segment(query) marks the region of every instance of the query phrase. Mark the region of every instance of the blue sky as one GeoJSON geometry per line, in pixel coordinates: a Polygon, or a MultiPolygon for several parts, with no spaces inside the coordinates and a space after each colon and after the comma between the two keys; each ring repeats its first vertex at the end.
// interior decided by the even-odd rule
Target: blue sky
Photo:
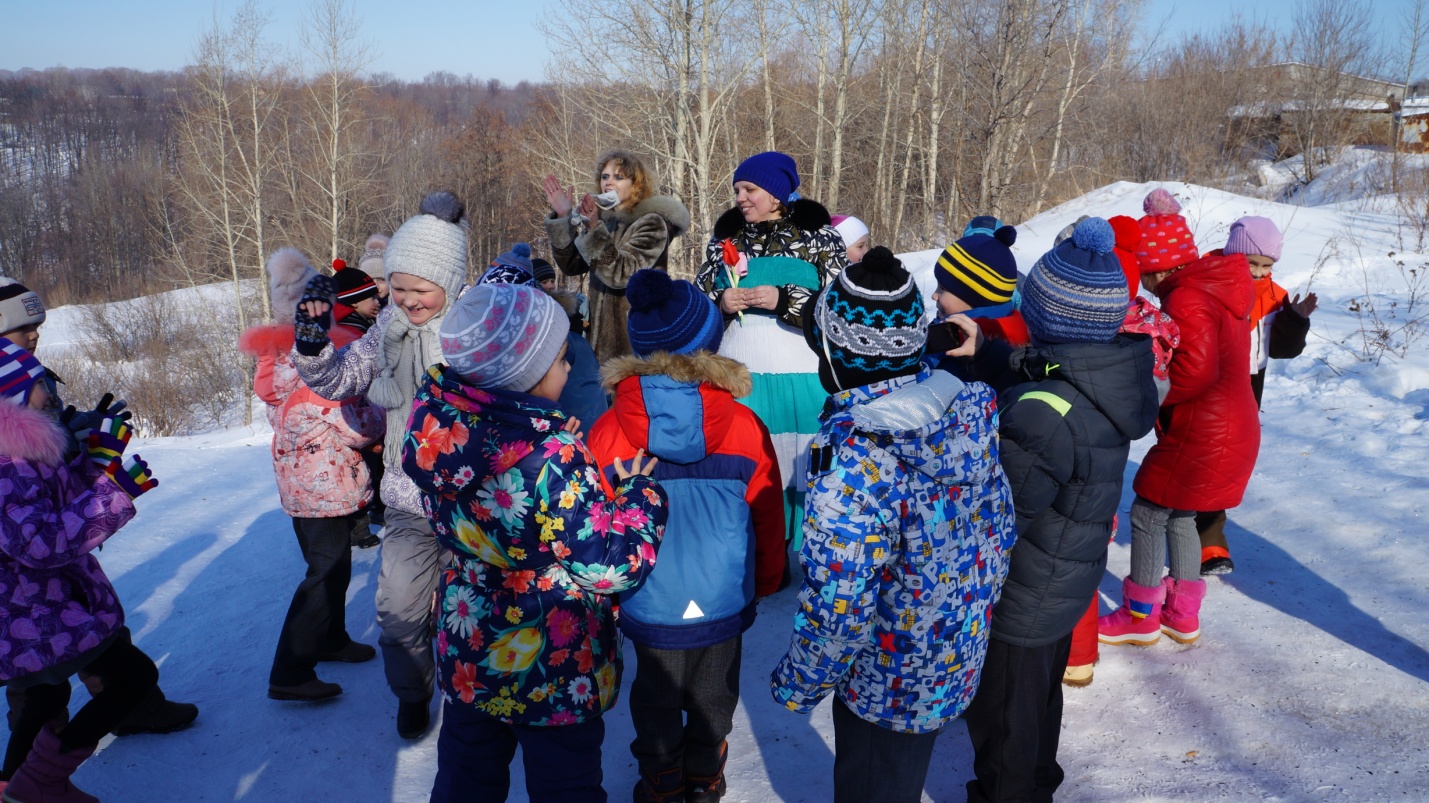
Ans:
{"type": "MultiPolygon", "coordinates": [[[[0,69],[125,66],[143,70],[178,69],[189,62],[199,35],[212,26],[215,12],[227,20],[239,3],[233,0],[0,0],[0,69]]],[[[449,0],[442,2],[399,0],[354,0],[367,37],[373,41],[378,56],[369,68],[374,72],[390,72],[403,79],[416,80],[437,69],[510,83],[544,78],[545,41],[535,25],[545,11],[556,8],[559,0],[449,0]]],[[[1143,14],[1143,32],[1162,27],[1163,41],[1198,31],[1212,31],[1234,12],[1249,10],[1277,27],[1286,26],[1295,4],[1290,0],[1147,0],[1143,14]]],[[[297,30],[309,4],[301,0],[267,0],[272,19],[268,30],[271,40],[298,52],[297,30]]],[[[1374,14],[1388,34],[1397,31],[1399,14],[1412,0],[1375,0],[1374,14]]]]}

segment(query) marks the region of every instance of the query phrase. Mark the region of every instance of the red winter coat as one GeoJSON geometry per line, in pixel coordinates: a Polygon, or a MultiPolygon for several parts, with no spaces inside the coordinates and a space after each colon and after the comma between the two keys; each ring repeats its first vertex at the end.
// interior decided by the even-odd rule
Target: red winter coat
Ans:
{"type": "Polygon", "coordinates": [[[1133,482],[1136,494],[1167,508],[1198,511],[1227,509],[1239,506],[1258,455],[1260,432],[1259,417],[1250,382],[1248,320],[1255,293],[1247,261],[1243,255],[1207,255],[1170,275],[1157,290],[1163,309],[1180,328],[1181,340],[1169,366],[1171,387],[1161,409],[1158,441],[1146,456],[1133,482]]]}

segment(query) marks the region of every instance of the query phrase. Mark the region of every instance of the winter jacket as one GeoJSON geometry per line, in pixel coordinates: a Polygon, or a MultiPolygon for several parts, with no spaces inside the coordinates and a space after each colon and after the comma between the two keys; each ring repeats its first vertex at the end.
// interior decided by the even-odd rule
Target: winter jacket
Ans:
{"type": "MultiPolygon", "coordinates": [[[[240,337],[240,349],[257,359],[254,392],[265,402],[273,436],[271,447],[280,500],[285,513],[294,518],[328,518],[351,514],[365,507],[372,497],[370,473],[358,450],[380,439],[385,429],[385,412],[358,395],[334,402],[314,393],[302,381],[289,356],[295,340],[292,325],[276,324],[252,327],[240,337]]],[[[333,327],[332,335],[339,346],[357,338],[343,327],[333,327]]]]}
{"type": "Polygon", "coordinates": [[[567,335],[566,361],[571,365],[567,381],[558,400],[562,410],[581,421],[588,427],[609,409],[607,394],[600,381],[600,366],[590,345],[584,337],[570,331],[567,335]]]}
{"type": "Polygon", "coordinates": [[[0,400],[0,584],[4,621],[0,626],[0,680],[12,680],[72,661],[99,645],[124,625],[124,614],[113,587],[92,551],[115,533],[136,514],[132,499],[100,470],[83,449],[66,461],[65,450],[69,437],[64,427],[47,414],[0,400]]]}
{"type": "Polygon", "coordinates": [[[456,559],[441,575],[437,656],[444,694],[511,725],[565,726],[590,720],[614,705],[620,682],[621,655],[611,596],[637,588],[653,568],[668,511],[664,489],[649,477],[635,476],[621,483],[613,496],[603,491],[593,459],[582,442],[562,429],[567,418],[552,402],[524,393],[473,388],[444,366],[434,366],[418,392],[403,449],[402,468],[420,487],[423,507],[439,541],[456,559]]]}
{"type": "Polygon", "coordinates": [[[565,275],[589,275],[589,340],[600,362],[631,353],[626,325],[630,305],[624,296],[626,284],[635,271],[651,267],[666,268],[670,243],[690,227],[690,213],[679,200],[669,196],[653,196],[637,203],[631,210],[600,210],[600,224],[579,235],[567,216],[550,216],[545,221],[555,263],[565,275]]]}
{"type": "Polygon", "coordinates": [[[1145,457],[1133,483],[1135,492],[1149,501],[1167,508],[1198,511],[1230,509],[1239,505],[1257,458],[1261,427],[1250,381],[1250,351],[1248,318],[1255,292],[1244,255],[1207,255],[1170,274],[1157,289],[1163,311],[1178,324],[1182,340],[1170,363],[1171,388],[1163,403],[1158,428],[1158,440],[1145,457]]]}
{"type": "Polygon", "coordinates": [[[801,560],[805,575],[791,648],[772,673],[771,688],[776,701],[797,712],[807,712],[832,690],[861,718],[897,732],[936,732],[967,707],[976,690],[986,653],[990,613],[1004,579],[1015,534],[1011,492],[999,461],[997,408],[993,390],[982,383],[965,384],[945,371],[927,371],[865,386],[830,396],[812,451],[801,560]]]}
{"type": "Polygon", "coordinates": [[[1300,314],[1288,305],[1288,293],[1270,277],[1255,279],[1256,300],[1251,312],[1251,354],[1252,388],[1258,409],[1262,401],[1265,373],[1270,359],[1290,359],[1300,356],[1305,347],[1310,324],[1308,318],[1300,314]]]}
{"type": "Polygon", "coordinates": [[[1072,632],[1105,572],[1112,522],[1119,506],[1130,442],[1148,434],[1156,423],[1158,400],[1152,372],[1155,359],[1150,336],[1121,334],[1111,344],[1070,344],[1044,345],[1015,352],[1012,359],[1015,370],[1028,381],[998,393],[1001,410],[1001,463],[1011,485],[1016,515],[1017,545],[1012,553],[1010,570],[992,619],[992,637],[1019,647],[1038,647],[1054,642],[1072,632]]]}
{"type": "Polygon", "coordinates": [[[1158,399],[1164,399],[1170,388],[1169,368],[1171,359],[1180,341],[1180,331],[1174,320],[1144,297],[1136,294],[1131,301],[1119,332],[1127,334],[1141,334],[1150,336],[1154,358],[1153,375],[1158,393],[1158,399]]]}
{"type": "Polygon", "coordinates": [[[734,400],[749,393],[751,381],[747,368],[732,360],[702,351],[690,356],[660,352],[647,358],[623,357],[604,366],[605,383],[615,391],[614,408],[591,428],[589,441],[609,490],[615,481],[614,459],[626,460],[640,449],[660,458],[654,476],[669,495],[670,515],[661,546],[659,567],[639,589],[621,594],[619,624],[623,632],[639,645],[660,649],[693,649],[715,645],[740,634],[754,622],[756,598],[776,593],[786,568],[783,485],[769,432],[752,411],[734,400]]]}
{"type": "Polygon", "coordinates": [[[842,236],[832,227],[829,213],[822,205],[807,199],[800,199],[790,204],[788,214],[778,220],[755,223],[747,223],[737,207],[727,210],[716,223],[695,283],[718,305],[724,289],[718,285],[718,278],[726,272],[722,244],[728,238],[740,253],[751,259],[768,256],[789,256],[811,263],[817,270],[818,288],[811,289],[801,284],[780,285],[780,298],[775,314],[785,322],[801,332],[803,305],[848,266],[842,236]]]}

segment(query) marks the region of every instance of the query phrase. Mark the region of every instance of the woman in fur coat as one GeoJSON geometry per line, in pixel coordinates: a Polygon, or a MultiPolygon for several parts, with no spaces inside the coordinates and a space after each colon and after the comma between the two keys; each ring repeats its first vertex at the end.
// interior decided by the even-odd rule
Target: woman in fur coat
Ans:
{"type": "Polygon", "coordinates": [[[690,228],[690,216],[686,207],[675,197],[655,194],[656,181],[639,157],[625,150],[610,150],[596,161],[595,186],[599,196],[584,195],[577,209],[574,202],[574,187],[564,189],[553,175],[546,176],[543,187],[552,211],[545,221],[556,265],[568,276],[589,275],[589,329],[587,337],[600,362],[631,354],[626,327],[629,306],[624,296],[626,284],[636,270],[653,267],[666,269],[671,241],[690,228]],[[579,224],[572,216],[573,207],[579,216],[579,224]]]}
{"type": "MultiPolygon", "coordinates": [[[[267,260],[277,322],[250,328],[240,338],[240,349],[258,360],[253,390],[266,403],[273,432],[272,454],[283,511],[290,516],[307,569],[305,577],[295,592],[283,624],[270,675],[269,697],[281,700],[317,701],[341,694],[341,686],[318,679],[315,664],[325,661],[363,662],[375,658],[375,649],[350,639],[345,626],[346,595],[351,575],[351,534],[357,514],[370,502],[372,491],[368,470],[359,449],[379,440],[383,433],[384,412],[360,396],[334,401],[315,394],[298,375],[290,356],[295,341],[292,319],[300,291],[317,273],[297,248],[281,248],[267,260]]],[[[355,328],[339,325],[330,330],[336,347],[346,346],[359,337],[355,328]]]]}

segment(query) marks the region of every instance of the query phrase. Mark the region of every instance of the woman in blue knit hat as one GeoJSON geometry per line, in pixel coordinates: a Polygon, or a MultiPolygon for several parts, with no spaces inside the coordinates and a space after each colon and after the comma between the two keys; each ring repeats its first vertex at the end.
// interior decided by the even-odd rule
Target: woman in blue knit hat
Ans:
{"type": "Polygon", "coordinates": [[[696,283],[722,312],[727,327],[719,353],[743,363],[750,368],[754,389],[745,400],[771,431],[786,489],[791,536],[798,538],[797,516],[802,507],[807,447],[819,427],[818,416],[826,396],[817,379],[817,362],[803,344],[802,317],[806,302],[848,266],[843,238],[832,226],[830,214],[822,205],[796,195],[800,181],[795,161],[783,152],[764,152],[745,159],[733,173],[736,205],[717,219],[696,283]]]}

